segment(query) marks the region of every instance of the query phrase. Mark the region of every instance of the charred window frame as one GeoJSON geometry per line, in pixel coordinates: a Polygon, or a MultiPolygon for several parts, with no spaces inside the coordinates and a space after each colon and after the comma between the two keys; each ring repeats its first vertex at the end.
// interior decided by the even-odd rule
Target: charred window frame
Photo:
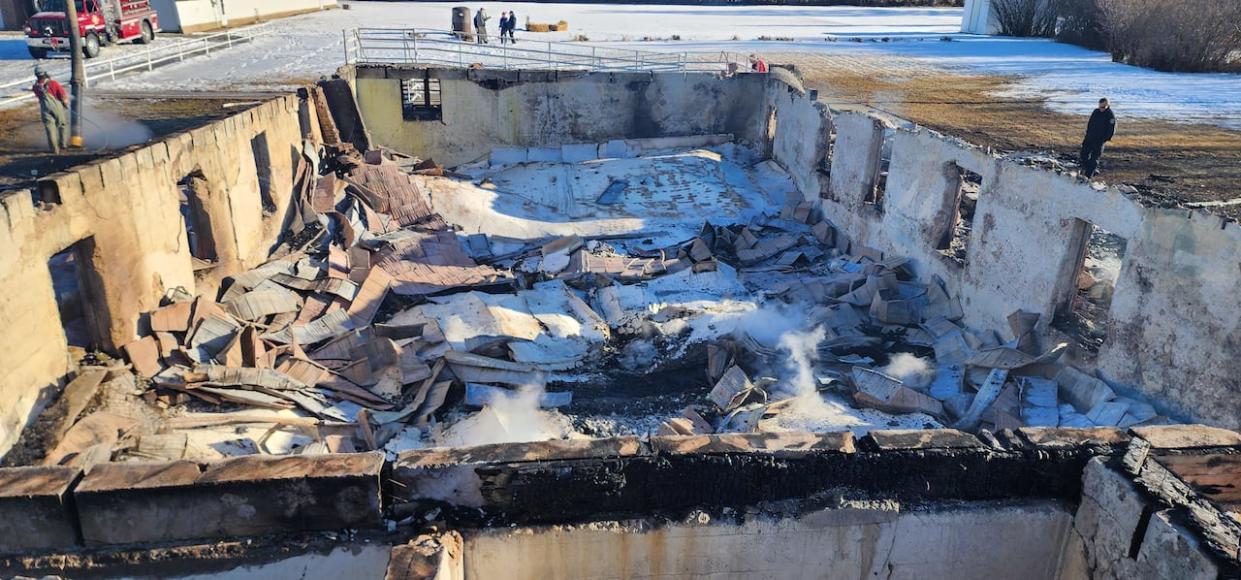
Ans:
{"type": "Polygon", "coordinates": [[[968,263],[968,246],[974,225],[974,219],[982,190],[983,176],[954,162],[948,164],[945,169],[948,174],[949,187],[945,195],[949,207],[950,217],[938,239],[935,247],[949,262],[962,267],[968,263]]]}
{"type": "Polygon", "coordinates": [[[887,189],[893,149],[895,130],[891,127],[884,126],[877,154],[873,155],[872,176],[863,201],[864,206],[870,207],[879,212],[883,211],[887,189]]]}
{"type": "Polygon", "coordinates": [[[442,96],[440,79],[432,78],[429,71],[423,71],[422,78],[401,79],[400,84],[401,90],[403,119],[413,121],[433,121],[442,119],[442,96]]]}

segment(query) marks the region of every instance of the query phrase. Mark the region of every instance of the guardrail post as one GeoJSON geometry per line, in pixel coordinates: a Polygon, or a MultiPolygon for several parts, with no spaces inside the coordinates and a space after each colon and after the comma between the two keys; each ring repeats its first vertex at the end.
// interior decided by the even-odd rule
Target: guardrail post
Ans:
{"type": "Polygon", "coordinates": [[[413,32],[413,40],[414,62],[419,62],[419,57],[417,41],[417,34],[416,29],[413,32]]]}
{"type": "Polygon", "coordinates": [[[346,65],[350,64],[349,58],[348,29],[342,29],[342,46],[344,53],[344,61],[346,65]]]}
{"type": "Polygon", "coordinates": [[[149,71],[153,70],[153,65],[151,55],[152,49],[146,49],[145,54],[146,52],[146,58],[148,72],[149,71]]]}

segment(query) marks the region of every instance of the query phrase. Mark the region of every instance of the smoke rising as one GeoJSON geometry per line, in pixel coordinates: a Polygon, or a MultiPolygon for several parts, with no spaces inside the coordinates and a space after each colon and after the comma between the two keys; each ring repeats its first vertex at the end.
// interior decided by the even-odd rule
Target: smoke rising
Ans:
{"type": "Polygon", "coordinates": [[[568,435],[567,429],[555,419],[554,415],[539,408],[539,401],[544,391],[543,387],[533,385],[495,396],[477,413],[451,426],[443,435],[440,445],[457,446],[471,446],[500,443],[540,441],[563,438],[568,435]]]}
{"type": "Polygon", "coordinates": [[[908,353],[899,353],[891,357],[889,364],[879,370],[883,373],[900,380],[907,386],[917,389],[925,388],[935,379],[936,369],[931,366],[927,360],[908,353]]]}
{"type": "Polygon", "coordinates": [[[817,394],[817,382],[814,376],[814,364],[818,359],[817,345],[825,339],[826,333],[824,327],[818,327],[813,330],[805,332],[797,331],[790,331],[781,336],[779,343],[780,348],[788,354],[785,364],[791,375],[783,383],[784,389],[792,395],[797,397],[817,394]]]}

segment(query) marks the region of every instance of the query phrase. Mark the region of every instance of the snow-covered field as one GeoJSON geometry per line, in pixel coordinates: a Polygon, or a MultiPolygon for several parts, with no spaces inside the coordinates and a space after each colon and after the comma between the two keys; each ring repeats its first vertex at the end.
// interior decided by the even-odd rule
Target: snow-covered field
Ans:
{"type": "MultiPolygon", "coordinates": [[[[1079,113],[1092,107],[1099,96],[1109,96],[1122,116],[1206,122],[1241,130],[1241,75],[1213,74],[1168,74],[1112,63],[1107,54],[1047,41],[958,35],[961,9],[755,6],[746,7],[501,3],[482,3],[497,22],[501,11],[516,10],[520,23],[569,21],[570,32],[542,34],[518,32],[519,40],[568,40],[581,35],[593,42],[664,51],[713,52],[805,52],[829,54],[893,55],[895,60],[922,62],[930,68],[958,68],[973,72],[1021,76],[1007,96],[1047,98],[1052,108],[1079,113]]],[[[358,27],[392,27],[449,28],[453,3],[354,2],[349,8],[280,20],[281,33],[221,54],[104,84],[108,89],[175,90],[215,89],[249,85],[282,86],[329,74],[344,62],[342,31],[358,27]]],[[[0,81],[29,74],[31,64],[18,37],[0,37],[0,81]]]]}

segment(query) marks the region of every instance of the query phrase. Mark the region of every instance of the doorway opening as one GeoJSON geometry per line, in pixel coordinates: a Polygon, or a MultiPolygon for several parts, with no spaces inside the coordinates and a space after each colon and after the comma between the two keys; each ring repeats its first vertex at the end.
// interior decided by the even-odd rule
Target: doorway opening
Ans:
{"type": "Polygon", "coordinates": [[[1110,310],[1116,284],[1119,279],[1128,240],[1083,220],[1075,220],[1072,239],[1075,247],[1073,268],[1065,272],[1072,272],[1072,278],[1067,281],[1065,295],[1057,308],[1052,326],[1073,338],[1079,347],[1087,353],[1097,353],[1106,340],[1110,325],[1110,310]]]}
{"type": "Polygon", "coordinates": [[[84,350],[102,350],[108,347],[105,323],[108,319],[106,303],[102,299],[102,280],[94,266],[96,249],[94,238],[85,238],[51,257],[48,262],[57,309],[67,342],[70,347],[84,350]]]}
{"type": "Polygon", "coordinates": [[[968,262],[968,242],[973,229],[973,223],[982,184],[982,176],[953,162],[946,170],[950,173],[949,178],[954,184],[948,188],[951,199],[952,215],[935,248],[953,263],[963,266],[968,262]]]}

